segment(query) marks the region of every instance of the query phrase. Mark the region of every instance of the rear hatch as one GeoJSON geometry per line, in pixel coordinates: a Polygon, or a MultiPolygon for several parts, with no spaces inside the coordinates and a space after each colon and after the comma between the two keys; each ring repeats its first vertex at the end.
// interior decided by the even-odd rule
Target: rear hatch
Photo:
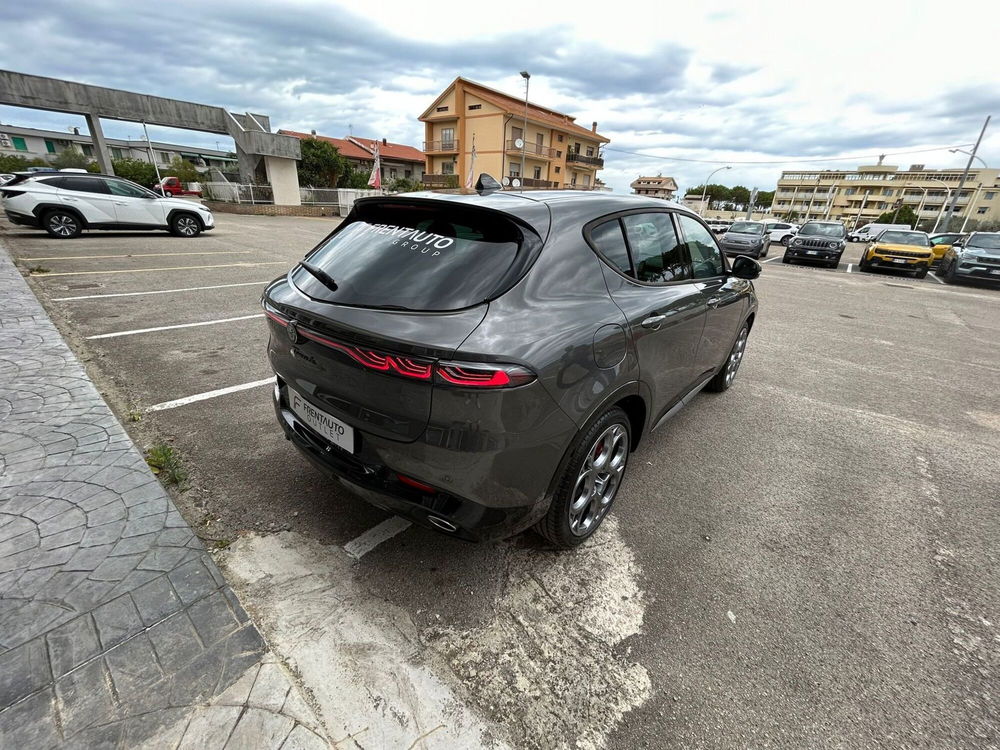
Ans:
{"type": "Polygon", "coordinates": [[[541,239],[529,224],[495,211],[452,202],[410,198],[359,201],[346,221],[303,260],[313,269],[300,265],[266,288],[263,301],[271,326],[270,360],[278,377],[311,403],[356,428],[388,438],[412,442],[424,431],[430,416],[437,363],[454,358],[456,350],[484,318],[490,300],[509,289],[523,275],[540,249],[541,239]]]}

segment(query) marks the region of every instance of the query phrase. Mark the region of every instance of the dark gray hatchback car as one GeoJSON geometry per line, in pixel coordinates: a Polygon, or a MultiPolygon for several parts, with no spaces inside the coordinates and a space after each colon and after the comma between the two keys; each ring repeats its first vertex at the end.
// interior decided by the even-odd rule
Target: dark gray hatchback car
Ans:
{"type": "Polygon", "coordinates": [[[556,546],[574,546],[592,534],[607,514],[623,481],[629,456],[644,436],[674,414],[701,389],[726,391],[738,370],[758,306],[751,280],[761,272],[757,262],[742,256],[729,266],[708,226],[682,206],[658,200],[566,191],[518,193],[482,191],[470,194],[421,193],[359,200],[346,220],[289,272],[266,287],[262,302],[270,325],[269,358],[277,377],[273,403],[285,435],[318,467],[336,476],[371,503],[463,539],[486,540],[509,536],[533,525],[556,546]]]}

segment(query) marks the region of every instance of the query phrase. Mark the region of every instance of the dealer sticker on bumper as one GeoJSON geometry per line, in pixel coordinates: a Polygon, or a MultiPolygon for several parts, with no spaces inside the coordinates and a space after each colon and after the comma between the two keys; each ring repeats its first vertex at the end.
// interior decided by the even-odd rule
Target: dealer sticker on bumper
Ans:
{"type": "Polygon", "coordinates": [[[353,428],[314,406],[292,388],[288,388],[288,398],[291,409],[300,419],[329,442],[350,453],[354,452],[354,439],[353,428]]]}

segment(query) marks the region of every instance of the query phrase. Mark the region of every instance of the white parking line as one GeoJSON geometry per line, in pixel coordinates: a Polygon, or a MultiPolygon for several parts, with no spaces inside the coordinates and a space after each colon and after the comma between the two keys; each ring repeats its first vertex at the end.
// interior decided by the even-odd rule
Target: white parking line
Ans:
{"type": "Polygon", "coordinates": [[[397,516],[393,516],[365,532],[344,546],[344,551],[353,558],[358,559],[379,545],[410,527],[412,523],[404,518],[397,516]]]}
{"type": "Polygon", "coordinates": [[[19,262],[38,261],[69,260],[92,259],[127,258],[156,257],[170,257],[181,256],[235,254],[248,254],[252,252],[248,250],[246,251],[214,251],[192,252],[166,253],[124,254],[97,255],[83,256],[72,256],[68,255],[48,257],[21,257],[17,259],[19,262]]]}
{"type": "Polygon", "coordinates": [[[206,290],[235,287],[250,286],[262,286],[269,281],[260,281],[258,282],[248,282],[216,285],[162,290],[156,290],[140,292],[85,295],[60,298],[54,298],[50,301],[59,302],[109,298],[140,296],[206,290]]]}
{"type": "Polygon", "coordinates": [[[764,263],[768,263],[777,260],[781,259],[783,256],[781,255],[777,255],[773,257],[762,261],[760,262],[764,263]]]}
{"type": "Polygon", "coordinates": [[[272,385],[276,382],[273,376],[265,379],[219,389],[161,403],[146,408],[145,412],[151,412],[171,409],[197,402],[266,385],[272,385]]]}
{"type": "Polygon", "coordinates": [[[158,272],[186,270],[195,270],[242,267],[247,268],[271,265],[289,265],[288,261],[275,261],[271,262],[259,262],[205,265],[130,269],[122,269],[87,271],[55,272],[30,272],[31,277],[44,277],[49,278],[54,277],[88,275],[123,274],[158,272]]]}
{"type": "Polygon", "coordinates": [[[848,262],[846,272],[848,273],[852,273],[853,264],[848,262]]]}
{"type": "Polygon", "coordinates": [[[145,333],[204,326],[245,320],[262,317],[264,313],[254,313],[256,314],[228,318],[184,324],[180,324],[139,329],[95,335],[84,337],[88,340],[103,339],[133,335],[145,333]]]}
{"type": "Polygon", "coordinates": [[[932,272],[928,274],[928,278],[929,277],[933,279],[940,284],[945,284],[945,282],[938,276],[936,272],[932,272]]]}

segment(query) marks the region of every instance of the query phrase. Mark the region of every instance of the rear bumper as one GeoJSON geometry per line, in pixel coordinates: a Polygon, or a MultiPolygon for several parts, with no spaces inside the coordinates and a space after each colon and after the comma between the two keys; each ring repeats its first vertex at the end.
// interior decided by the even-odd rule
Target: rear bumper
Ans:
{"type": "MultiPolygon", "coordinates": [[[[489,488],[496,483],[494,457],[483,460],[474,454],[453,451],[437,452],[434,463],[422,466],[419,473],[409,468],[415,443],[392,444],[393,442],[362,432],[357,453],[353,454],[332,445],[300,420],[289,408],[280,378],[272,393],[275,413],[285,435],[311,463],[325,473],[339,480],[370,504],[407,518],[421,525],[468,541],[483,542],[509,537],[533,525],[547,510],[547,492],[525,504],[499,505],[486,502],[483,498],[472,499],[448,490],[424,491],[403,482],[397,477],[401,473],[433,486],[437,477],[461,476],[463,486],[489,488]],[[453,465],[442,465],[442,458],[451,460],[453,465]]],[[[522,495],[516,488],[509,487],[508,498],[522,495]]],[[[495,493],[496,487],[484,490],[487,498],[495,493]]]]}
{"type": "Polygon", "coordinates": [[[29,214],[25,214],[13,211],[9,209],[5,209],[5,214],[9,221],[16,225],[27,226],[36,228],[40,228],[40,222],[37,216],[29,214]]]}

